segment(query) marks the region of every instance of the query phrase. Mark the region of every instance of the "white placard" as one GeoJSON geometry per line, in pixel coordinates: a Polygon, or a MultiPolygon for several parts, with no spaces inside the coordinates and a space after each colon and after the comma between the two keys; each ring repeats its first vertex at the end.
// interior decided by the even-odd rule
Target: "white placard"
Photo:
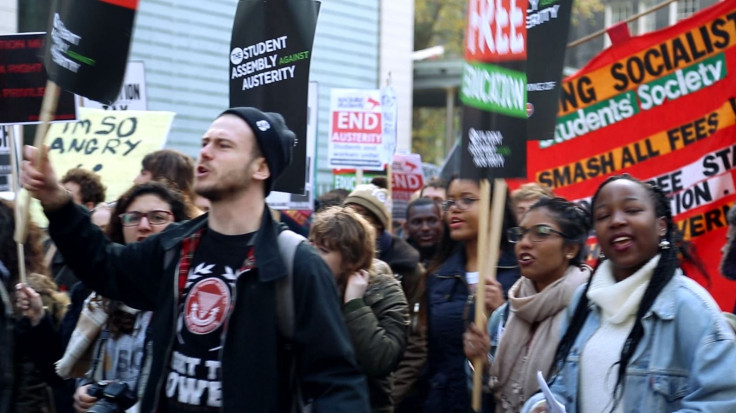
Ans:
{"type": "Polygon", "coordinates": [[[147,110],[147,96],[144,65],[143,62],[137,61],[128,62],[124,80],[119,96],[113,104],[109,105],[94,101],[87,98],[82,98],[82,106],[90,108],[109,110],[134,110],[143,111],[147,110]]]}

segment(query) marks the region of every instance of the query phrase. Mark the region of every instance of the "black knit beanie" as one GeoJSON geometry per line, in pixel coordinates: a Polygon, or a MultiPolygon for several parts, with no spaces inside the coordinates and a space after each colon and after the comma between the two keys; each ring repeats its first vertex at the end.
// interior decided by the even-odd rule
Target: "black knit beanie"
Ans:
{"type": "Polygon", "coordinates": [[[269,167],[270,177],[265,183],[265,196],[269,194],[273,183],[281,174],[291,162],[293,149],[297,136],[286,125],[284,119],[280,114],[272,112],[264,112],[252,107],[234,107],[226,110],[220,116],[227,114],[232,114],[239,117],[245,121],[253,131],[260,149],[269,167]]]}

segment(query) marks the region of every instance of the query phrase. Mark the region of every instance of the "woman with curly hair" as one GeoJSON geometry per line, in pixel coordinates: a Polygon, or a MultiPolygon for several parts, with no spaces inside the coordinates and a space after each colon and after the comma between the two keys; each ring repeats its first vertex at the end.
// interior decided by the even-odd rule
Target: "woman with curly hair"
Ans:
{"type": "MultiPolygon", "coordinates": [[[[76,325],[61,358],[56,364],[56,372],[61,378],[86,377],[86,383],[81,382],[74,393],[74,403],[76,411],[87,411],[98,399],[88,395],[89,381],[112,380],[124,382],[130,389],[135,389],[141,364],[146,328],[151,314],[133,309],[118,301],[108,299],[93,293],[85,301],[80,314],[69,314],[70,321],[76,325]]],[[[123,244],[141,241],[150,236],[160,232],[173,222],[189,219],[181,194],[160,182],[153,181],[132,187],[118,199],[106,230],[107,235],[111,240],[123,244]]],[[[80,296],[77,292],[84,288],[80,283],[73,288],[72,295],[76,297],[80,296]]],[[[47,330],[47,337],[53,337],[53,333],[47,330]]],[[[29,311],[30,318],[34,319],[34,313],[29,311]]]]}
{"type": "MultiPolygon", "coordinates": [[[[488,361],[485,365],[489,387],[494,396],[496,413],[519,412],[525,400],[539,391],[535,373],[540,370],[547,376],[551,370],[556,346],[559,341],[559,330],[565,315],[565,310],[577,288],[588,280],[591,270],[583,261],[590,225],[587,211],[573,203],[561,198],[541,198],[522,214],[519,226],[508,230],[508,238],[514,245],[522,276],[509,290],[508,301],[491,314],[486,331],[481,331],[475,324],[470,325],[464,336],[464,349],[469,360],[478,357],[488,361]]],[[[483,406],[485,411],[492,412],[492,406],[483,406]]]]}

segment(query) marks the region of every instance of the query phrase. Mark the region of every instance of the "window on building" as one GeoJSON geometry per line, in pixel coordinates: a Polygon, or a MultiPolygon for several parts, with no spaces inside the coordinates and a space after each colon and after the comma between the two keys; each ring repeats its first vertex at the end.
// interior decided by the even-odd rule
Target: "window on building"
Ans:
{"type": "Polygon", "coordinates": [[[693,14],[700,9],[700,0],[677,0],[677,8],[676,21],[680,21],[689,17],[693,14]]]}
{"type": "MultiPolygon", "coordinates": [[[[656,13],[649,13],[636,20],[636,33],[631,33],[639,35],[653,31],[657,29],[656,24],[656,13]]],[[[635,13],[643,13],[655,6],[659,2],[655,0],[639,0],[637,9],[635,13]]]]}
{"type": "Polygon", "coordinates": [[[610,3],[610,19],[612,24],[615,24],[624,20],[632,15],[633,15],[634,6],[632,2],[628,1],[622,1],[618,2],[610,3]]]}

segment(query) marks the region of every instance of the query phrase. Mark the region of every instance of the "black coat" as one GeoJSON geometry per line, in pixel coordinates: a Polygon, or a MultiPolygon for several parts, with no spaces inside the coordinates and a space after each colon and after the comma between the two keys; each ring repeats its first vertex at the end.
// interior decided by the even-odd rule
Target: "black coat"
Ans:
{"type": "MultiPolygon", "coordinates": [[[[466,370],[467,362],[464,352],[462,338],[468,324],[474,320],[474,298],[469,289],[465,277],[465,257],[464,250],[460,249],[446,260],[437,272],[429,275],[426,287],[428,334],[428,358],[429,392],[424,411],[448,413],[452,412],[465,413],[470,410],[470,395],[466,370]]],[[[497,265],[497,280],[502,286],[505,297],[509,289],[520,276],[520,271],[512,251],[503,251],[497,265]]],[[[487,394],[483,404],[487,407],[492,401],[491,395],[487,394]]]]}
{"type": "MultiPolygon", "coordinates": [[[[132,307],[155,312],[149,327],[144,366],[140,378],[143,389],[141,412],[153,412],[159,401],[174,338],[178,304],[177,269],[183,240],[207,225],[207,214],[186,223],[172,223],[166,230],[142,241],[124,246],[109,242],[100,230],[90,222],[87,213],[70,203],[49,214],[49,233],[71,267],[87,286],[108,298],[120,300],[132,307]],[[168,250],[173,258],[164,269],[164,261],[168,250]]],[[[291,353],[284,349],[284,340],[278,332],[277,323],[275,285],[287,272],[277,247],[278,226],[272,219],[269,209],[265,207],[262,223],[254,239],[257,277],[242,276],[237,280],[234,293],[236,297],[221,355],[223,412],[284,412],[291,404],[294,391],[287,384],[291,353]]],[[[293,346],[304,398],[313,399],[313,412],[369,412],[369,407],[365,379],[359,371],[347,331],[343,321],[335,282],[328,267],[311,246],[302,243],[296,254],[293,283],[295,316],[293,346]]]]}
{"type": "Polygon", "coordinates": [[[9,413],[11,410],[11,405],[14,385],[13,366],[14,320],[12,313],[13,309],[7,289],[2,279],[0,279],[0,413],[9,413]]]}

